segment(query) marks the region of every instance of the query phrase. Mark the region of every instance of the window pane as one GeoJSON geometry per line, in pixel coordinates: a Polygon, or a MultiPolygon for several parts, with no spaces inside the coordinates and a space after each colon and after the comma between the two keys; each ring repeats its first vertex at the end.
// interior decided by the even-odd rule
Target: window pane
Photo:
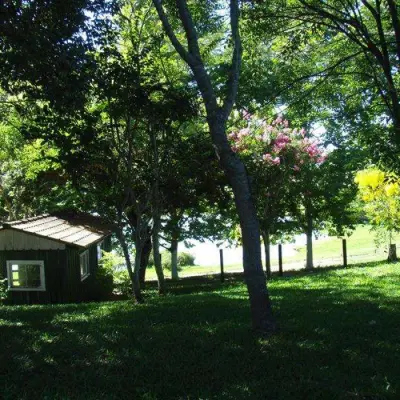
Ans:
{"type": "Polygon", "coordinates": [[[22,264],[20,265],[12,265],[12,287],[29,288],[38,288],[42,286],[40,272],[41,266],[37,264],[22,264]]]}
{"type": "Polygon", "coordinates": [[[80,255],[80,263],[81,277],[84,277],[89,274],[89,253],[90,252],[86,251],[80,255]]]}
{"type": "Polygon", "coordinates": [[[38,265],[25,265],[26,269],[26,283],[27,287],[31,287],[36,288],[41,286],[40,271],[40,266],[38,265]]]}

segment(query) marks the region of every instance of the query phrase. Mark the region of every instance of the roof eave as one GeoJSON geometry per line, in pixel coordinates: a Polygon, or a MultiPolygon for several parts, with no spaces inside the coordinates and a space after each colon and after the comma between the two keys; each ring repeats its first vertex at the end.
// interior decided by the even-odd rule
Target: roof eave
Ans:
{"type": "Polygon", "coordinates": [[[106,234],[99,239],[85,246],[80,245],[75,243],[67,242],[59,239],[53,238],[51,238],[47,236],[38,234],[38,233],[31,232],[21,229],[19,229],[8,224],[3,224],[2,228],[0,229],[11,229],[20,232],[24,233],[44,239],[57,242],[63,244],[67,246],[70,246],[81,249],[86,249],[95,244],[102,241],[106,237],[110,236],[111,232],[107,234],[106,234]]]}

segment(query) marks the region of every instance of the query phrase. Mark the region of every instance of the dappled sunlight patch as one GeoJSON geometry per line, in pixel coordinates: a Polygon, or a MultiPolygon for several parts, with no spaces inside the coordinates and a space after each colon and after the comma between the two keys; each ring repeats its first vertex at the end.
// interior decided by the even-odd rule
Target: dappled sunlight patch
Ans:
{"type": "Polygon", "coordinates": [[[24,323],[25,322],[19,321],[12,321],[4,319],[0,319],[0,327],[4,326],[5,327],[22,327],[28,325],[24,323]]]}

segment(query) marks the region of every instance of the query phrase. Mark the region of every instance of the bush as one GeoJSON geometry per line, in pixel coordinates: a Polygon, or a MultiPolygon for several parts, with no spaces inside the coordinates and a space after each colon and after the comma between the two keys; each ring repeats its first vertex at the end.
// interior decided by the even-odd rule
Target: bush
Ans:
{"type": "MultiPolygon", "coordinates": [[[[172,268],[171,255],[169,252],[167,252],[163,254],[162,259],[162,265],[163,269],[168,270],[166,271],[171,271],[172,268]]],[[[178,262],[178,271],[181,271],[181,268],[178,262]]]]}
{"type": "Polygon", "coordinates": [[[194,266],[195,264],[195,258],[192,254],[185,252],[180,252],[178,255],[178,265],[181,266],[194,266]]]}
{"type": "Polygon", "coordinates": [[[114,271],[114,292],[118,294],[122,294],[123,296],[130,297],[132,296],[132,283],[127,270],[121,270],[117,271],[114,271]]]}
{"type": "Polygon", "coordinates": [[[103,266],[104,265],[99,265],[98,270],[97,268],[92,294],[92,300],[105,300],[110,299],[114,289],[113,273],[110,269],[103,266]]]}
{"type": "Polygon", "coordinates": [[[7,278],[2,278],[0,275],[0,304],[4,302],[7,299],[9,291],[8,290],[7,278]]]}
{"type": "Polygon", "coordinates": [[[124,294],[130,292],[131,284],[127,270],[126,272],[125,258],[113,252],[108,252],[102,251],[102,256],[100,263],[99,270],[97,278],[99,279],[99,284],[103,289],[99,290],[103,293],[109,293],[108,297],[114,292],[120,293],[124,294]],[[111,286],[111,292],[110,289],[110,284],[111,286]]]}
{"type": "MultiPolygon", "coordinates": [[[[178,271],[181,271],[183,266],[194,266],[195,264],[195,258],[192,254],[185,252],[182,252],[178,253],[178,271]]],[[[171,271],[172,266],[171,257],[171,253],[169,252],[163,252],[162,255],[162,264],[163,268],[169,271],[171,271]]]]}

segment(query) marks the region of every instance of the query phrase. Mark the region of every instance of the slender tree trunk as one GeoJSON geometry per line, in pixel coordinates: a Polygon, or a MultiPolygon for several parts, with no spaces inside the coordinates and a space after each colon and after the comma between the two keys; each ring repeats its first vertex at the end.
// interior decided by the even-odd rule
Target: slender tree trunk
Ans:
{"type": "Polygon", "coordinates": [[[138,243],[138,240],[135,244],[135,263],[133,273],[133,287],[135,298],[138,303],[142,303],[144,301],[141,293],[141,289],[139,276],[141,260],[141,256],[142,250],[140,240],[138,243]]]}
{"type": "Polygon", "coordinates": [[[254,330],[264,334],[272,332],[276,329],[276,323],[273,316],[271,304],[266,284],[266,278],[262,268],[260,232],[259,224],[252,196],[247,172],[243,163],[232,151],[227,140],[225,132],[225,121],[208,119],[209,125],[213,142],[216,147],[219,151],[220,163],[229,181],[234,194],[236,208],[239,216],[242,235],[244,276],[249,295],[252,324],[254,330]]]}
{"type": "Polygon", "coordinates": [[[397,257],[396,244],[390,244],[389,246],[388,257],[388,261],[390,262],[397,261],[397,257]]]}
{"type": "Polygon", "coordinates": [[[312,213],[309,206],[306,209],[306,220],[307,224],[306,231],[306,268],[307,270],[311,270],[314,268],[313,263],[313,220],[312,213]]]}
{"type": "Polygon", "coordinates": [[[149,123],[149,134],[152,146],[153,154],[153,168],[154,180],[152,190],[152,210],[153,226],[152,233],[153,253],[155,270],[157,275],[158,283],[158,291],[160,295],[164,295],[166,292],[166,288],[164,275],[162,267],[159,246],[159,235],[161,228],[161,219],[160,215],[161,203],[161,194],[159,189],[160,175],[160,171],[158,147],[155,126],[149,123]]]}
{"type": "Polygon", "coordinates": [[[389,240],[388,257],[388,261],[391,262],[397,261],[397,255],[396,244],[393,244],[392,241],[392,233],[390,230],[389,235],[389,240]]]}
{"type": "Polygon", "coordinates": [[[158,283],[158,291],[160,295],[164,295],[166,292],[166,288],[164,275],[161,262],[159,248],[159,234],[161,222],[159,217],[160,216],[156,215],[152,217],[154,222],[152,235],[153,249],[153,253],[155,269],[157,275],[158,283]]]}
{"type": "Polygon", "coordinates": [[[139,278],[141,287],[144,289],[145,285],[145,280],[146,272],[152,247],[152,242],[150,237],[149,237],[144,244],[142,251],[141,261],[140,265],[139,278]]]}
{"type": "Polygon", "coordinates": [[[178,272],[178,240],[174,237],[171,242],[171,277],[174,281],[175,280],[179,279],[178,272]]]}
{"type": "Polygon", "coordinates": [[[264,247],[265,259],[265,265],[267,277],[267,279],[271,279],[271,266],[270,247],[270,235],[268,230],[261,230],[262,234],[264,247]]]}
{"type": "MultiPolygon", "coordinates": [[[[137,303],[143,303],[143,298],[141,293],[140,284],[138,276],[132,268],[129,251],[128,247],[122,232],[118,232],[118,237],[124,256],[128,272],[130,278],[132,283],[133,295],[137,303]]],[[[135,261],[136,265],[137,252],[136,251],[135,261]]]]}

